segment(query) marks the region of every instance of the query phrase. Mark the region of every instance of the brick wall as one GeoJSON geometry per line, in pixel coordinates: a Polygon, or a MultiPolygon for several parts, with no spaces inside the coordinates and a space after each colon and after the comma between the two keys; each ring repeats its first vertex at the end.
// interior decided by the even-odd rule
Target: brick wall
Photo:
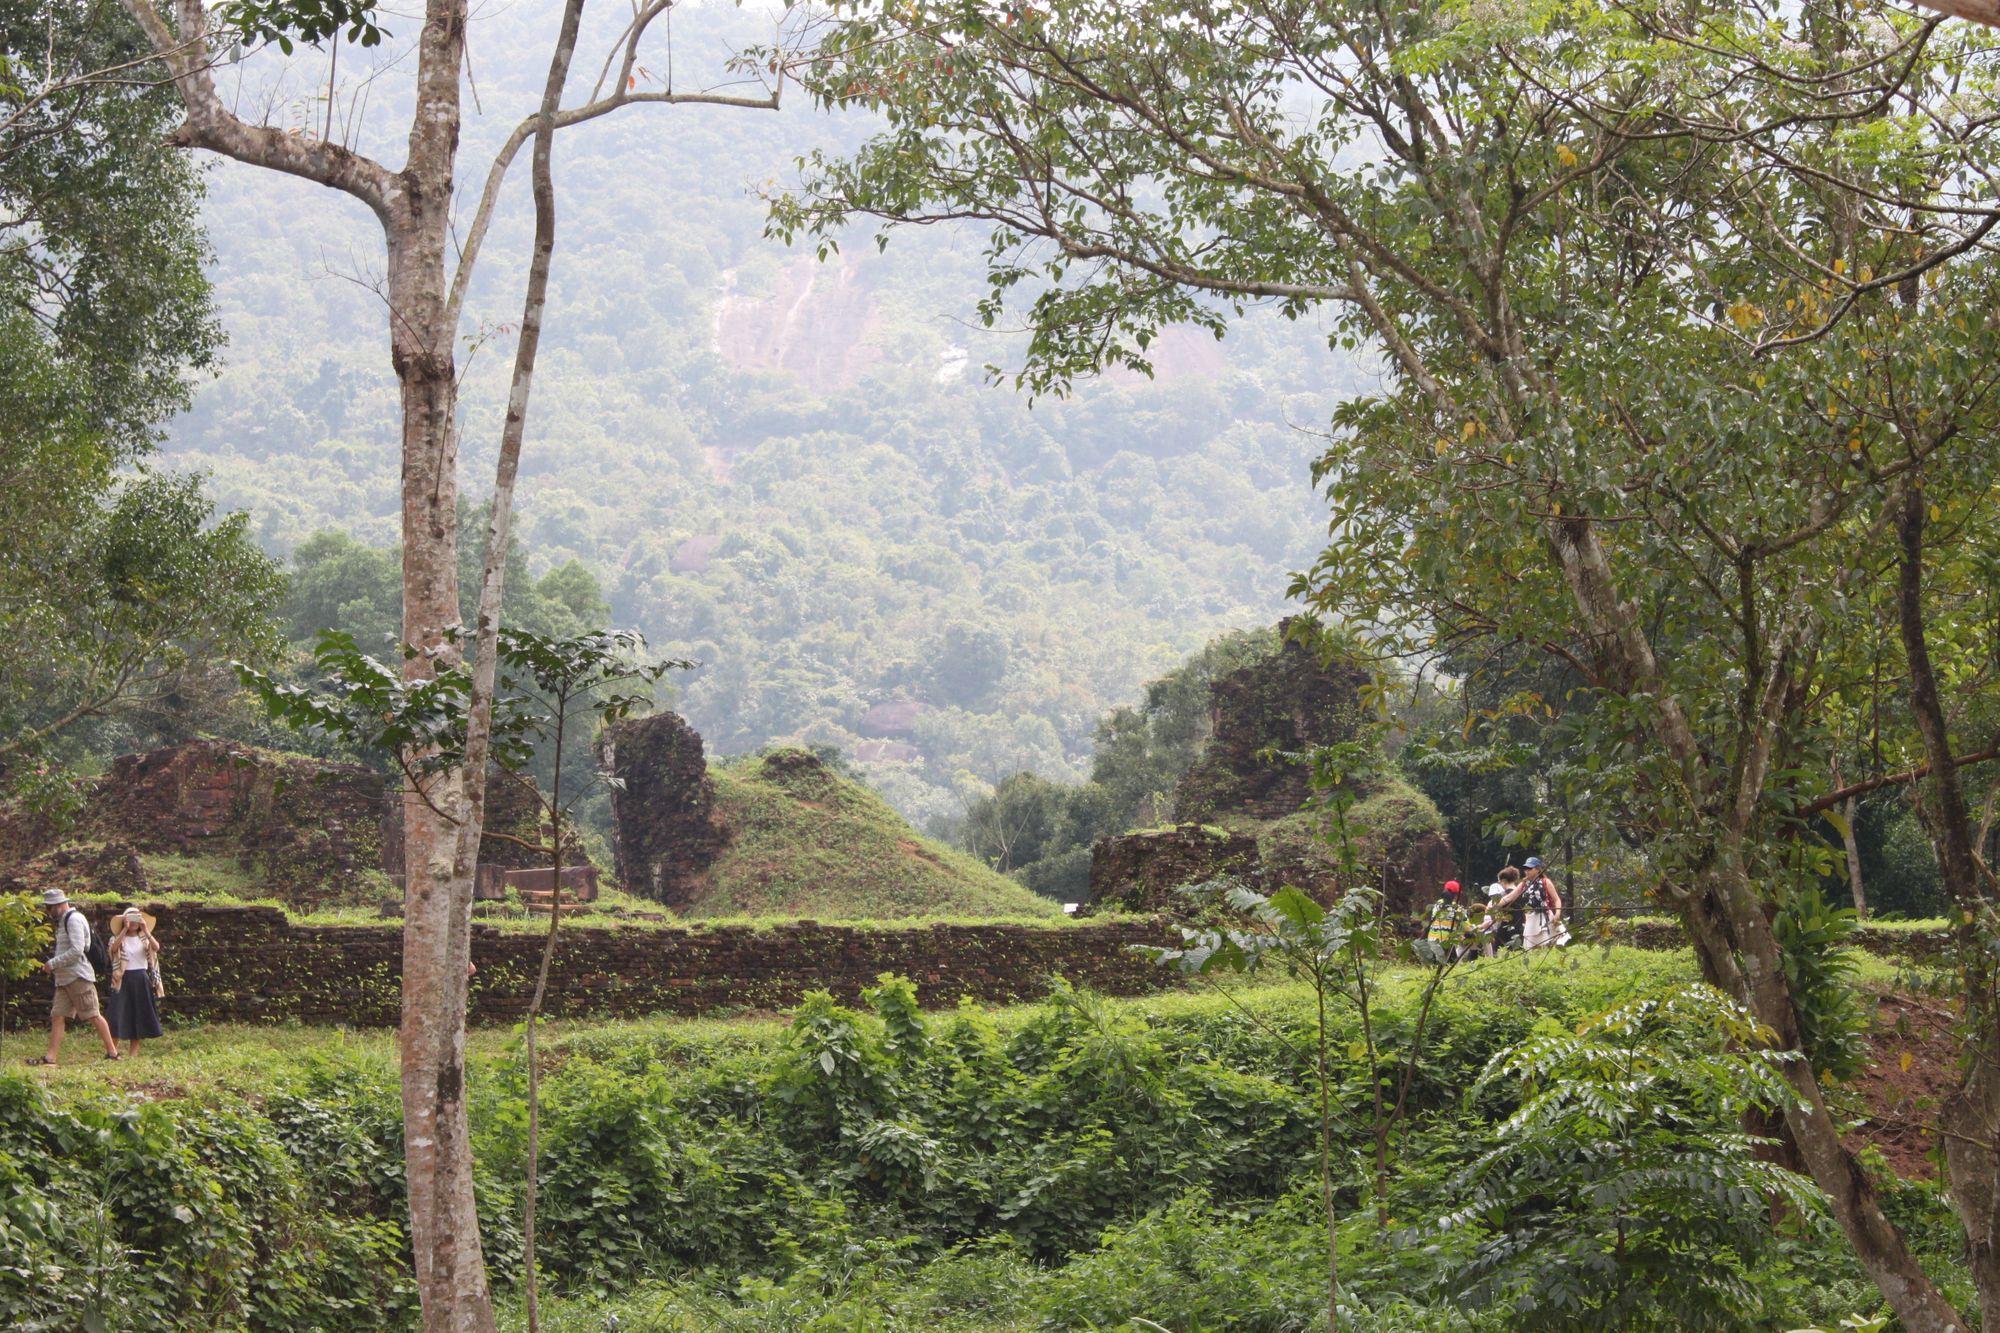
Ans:
{"type": "MultiPolygon", "coordinates": [[[[786,1010],[815,988],[851,999],[886,971],[910,978],[926,1004],[949,1005],[963,995],[998,1004],[1040,997],[1054,974],[1101,993],[1134,995],[1173,985],[1172,973],[1129,950],[1131,944],[1177,944],[1178,936],[1165,924],[1123,921],[1056,927],[972,925],[861,929],[804,922],[767,928],[563,928],[551,976],[549,1011],[554,1016],[694,1015],[744,1009],[786,1010]]],[[[392,1026],[399,1010],[400,926],[296,926],[279,908],[204,906],[149,906],[157,916],[168,1019],[392,1026]]],[[[475,1023],[515,1022],[526,1009],[543,937],[475,925],[471,1017],[475,1023]]],[[[7,1029],[44,1022],[50,992],[40,977],[8,987],[7,1029]]],[[[93,922],[101,922],[113,905],[86,904],[93,922]]]]}
{"type": "MultiPolygon", "coordinates": [[[[1172,945],[1179,937],[1165,921],[1125,920],[1059,926],[965,925],[864,929],[804,922],[764,928],[565,927],[552,970],[549,1013],[564,1017],[628,1017],[792,1009],[806,992],[823,988],[849,1000],[887,971],[912,979],[926,1005],[949,1005],[965,994],[989,1004],[1030,1000],[1043,995],[1053,974],[1103,994],[1136,995],[1173,986],[1174,974],[1130,950],[1132,944],[1172,945]]],[[[164,1009],[169,1019],[385,1027],[398,1019],[400,926],[302,926],[274,907],[155,906],[168,994],[164,1009]]],[[[471,1016],[474,1023],[510,1023],[522,1016],[539,961],[542,937],[475,924],[471,1016]]],[[[1857,942],[1868,952],[1924,961],[1941,949],[1943,932],[1862,929],[1857,942]]],[[[50,992],[40,976],[7,986],[6,1023],[8,1031],[44,1023],[50,992]]],[[[1619,923],[1612,939],[1643,949],[1680,949],[1686,943],[1678,924],[1650,921],[1619,923]]],[[[102,921],[114,907],[110,900],[85,905],[94,923],[102,921]]]]}

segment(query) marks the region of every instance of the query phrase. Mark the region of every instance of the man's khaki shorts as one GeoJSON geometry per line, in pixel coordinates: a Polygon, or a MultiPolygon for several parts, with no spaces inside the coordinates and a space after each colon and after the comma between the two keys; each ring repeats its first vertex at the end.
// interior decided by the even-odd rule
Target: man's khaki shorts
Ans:
{"type": "Polygon", "coordinates": [[[56,985],[51,1011],[52,1017],[68,1020],[89,1020],[97,1018],[100,1013],[98,993],[94,981],[79,978],[56,985]]]}

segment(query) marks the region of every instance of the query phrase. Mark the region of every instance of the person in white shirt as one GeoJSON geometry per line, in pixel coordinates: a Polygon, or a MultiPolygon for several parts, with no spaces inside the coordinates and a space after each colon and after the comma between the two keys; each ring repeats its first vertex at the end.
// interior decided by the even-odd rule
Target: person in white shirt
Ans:
{"type": "Polygon", "coordinates": [[[1569,934],[1562,922],[1563,902],[1554,882],[1547,874],[1539,857],[1531,857],[1525,862],[1526,874],[1497,904],[1504,908],[1519,902],[1524,912],[1523,948],[1529,950],[1563,945],[1569,943],[1569,934]]]}
{"type": "Polygon", "coordinates": [[[128,1041],[127,1059],[137,1055],[143,1040],[163,1035],[156,1001],[165,995],[159,967],[159,946],[153,931],[156,919],[132,906],[113,920],[111,994],[108,1019],[113,1038],[128,1041]]]}

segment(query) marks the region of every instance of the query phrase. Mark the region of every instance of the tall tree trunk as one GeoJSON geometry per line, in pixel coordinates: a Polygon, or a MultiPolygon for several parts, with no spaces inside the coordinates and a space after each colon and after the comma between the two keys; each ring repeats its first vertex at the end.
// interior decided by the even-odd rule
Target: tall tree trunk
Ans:
{"type": "MultiPolygon", "coordinates": [[[[1858,816],[1858,795],[1848,795],[1839,804],[1840,832],[1842,839],[1850,890],[1858,920],[1866,922],[1867,908],[1856,827],[1858,816]]],[[[1830,769],[1833,785],[1837,792],[1846,786],[1837,754],[1831,762],[1830,769]]]]}
{"type": "MultiPolygon", "coordinates": [[[[495,1327],[480,1241],[465,1098],[465,1019],[473,869],[459,853],[464,842],[479,843],[480,811],[467,805],[461,771],[446,771],[428,779],[426,792],[405,795],[406,871],[401,1052],[406,1169],[415,1267],[427,1330],[488,1333],[495,1327]]],[[[392,363],[402,386],[403,639],[421,650],[405,662],[406,677],[424,677],[457,664],[457,651],[442,633],[459,622],[455,333],[447,314],[447,239],[460,121],[460,74],[464,51],[465,0],[430,0],[418,46],[417,98],[405,167],[393,178],[387,222],[392,363]]]]}
{"type": "MultiPolygon", "coordinates": [[[[555,762],[549,804],[553,852],[550,885],[550,919],[533,993],[525,1018],[525,1045],[528,1091],[528,1114],[523,1217],[523,1288],[527,1333],[539,1333],[539,1301],[536,1230],[538,1199],[541,1110],[537,1036],[560,926],[565,823],[562,801],[562,770],[568,701],[566,692],[558,693],[554,750],[555,762]]],[[[581,0],[572,0],[573,9],[581,0]]]]}
{"type": "Polygon", "coordinates": [[[1859,815],[1858,798],[1850,797],[1844,802],[1842,837],[1851,894],[1858,920],[1865,922],[1868,916],[1860,853],[1855,827],[1859,815]]]}
{"type": "MultiPolygon", "coordinates": [[[[555,243],[556,214],[552,172],[553,125],[575,50],[584,0],[566,0],[559,36],[551,59],[536,122],[531,178],[535,212],[535,233],[508,403],[499,452],[473,644],[473,666],[463,793],[469,817],[462,827],[457,850],[458,873],[468,878],[476,877],[479,833],[483,827],[485,787],[497,666],[497,644],[514,491],[544,316],[555,243]]],[[[529,1333],[539,1328],[536,1258],[536,1213],[540,1119],[537,1027],[560,920],[563,829],[561,774],[564,717],[559,710],[555,743],[556,773],[550,808],[554,850],[549,932],[527,1018],[526,1052],[529,1087],[529,1135],[523,1223],[524,1293],[529,1333]]]]}
{"type": "MultiPolygon", "coordinates": [[[[1877,1191],[1844,1144],[1809,1060],[1786,1061],[1784,1072],[1801,1103],[1784,1114],[1784,1127],[1790,1144],[1809,1175],[1828,1196],[1831,1210],[1863,1266],[1910,1333],[1960,1333],[1968,1327],[1923,1272],[1898,1229],[1883,1213],[1877,1191]]],[[[1746,1004],[1759,1021],[1774,1029],[1776,1050],[1800,1050],[1800,1030],[1785,979],[1779,945],[1739,858],[1726,850],[1684,912],[1703,978],[1746,1004]]]]}
{"type": "MultiPolygon", "coordinates": [[[[404,797],[406,898],[404,919],[401,1054],[406,1166],[415,1266],[428,1330],[489,1330],[494,1327],[480,1246],[464,1095],[464,1044],[473,870],[458,855],[462,839],[478,845],[478,812],[468,808],[459,770],[435,774],[404,797]]],[[[390,292],[397,328],[391,339],[403,404],[404,641],[423,650],[405,662],[405,675],[415,679],[457,664],[457,650],[442,639],[443,630],[458,623],[455,390],[450,331],[442,325],[446,180],[411,207],[408,231],[391,247],[390,292]]]]}
{"type": "MultiPolygon", "coordinates": [[[[464,770],[434,774],[404,800],[406,896],[401,1044],[406,1161],[414,1262],[427,1330],[492,1330],[494,1322],[480,1247],[464,1098],[464,1038],[471,901],[483,820],[495,644],[512,493],[554,242],[553,194],[548,165],[551,131],[640,103],[693,103],[776,110],[780,97],[640,91],[635,77],[641,40],[652,23],[673,8],[671,0],[643,0],[616,46],[618,76],[608,94],[563,115],[557,111],[576,41],[581,0],[568,0],[542,106],[531,123],[536,142],[536,240],[498,476],[473,660],[472,714],[464,770]]],[[[455,283],[447,281],[447,243],[460,125],[468,0],[424,0],[405,167],[395,172],[344,145],[241,119],[217,94],[207,0],[122,0],[174,82],[188,114],[167,141],[316,182],[362,201],[380,221],[386,242],[391,353],[402,394],[403,641],[421,650],[404,664],[406,677],[420,678],[456,664],[460,648],[443,640],[443,629],[459,623],[454,342],[459,309],[509,161],[531,131],[518,126],[495,162],[467,236],[455,283]]]]}
{"type": "Polygon", "coordinates": [[[1921,483],[1905,486],[1899,512],[1898,621],[1907,663],[1910,707],[1930,765],[1926,818],[1942,874],[1956,903],[1970,1061],[1958,1085],[1940,1107],[1939,1124],[1953,1200],[1966,1230],[1968,1263],[1979,1294],[1983,1327],[2000,1330],[2000,1145],[2000,1071],[1994,1064],[2000,1049],[2000,1004],[1995,995],[1996,974],[1983,936],[1991,927],[1994,898],[1990,874],[1976,853],[1970,809],[1966,801],[1929,650],[1923,600],[1923,546],[1927,507],[1921,483]]]}
{"type": "MultiPolygon", "coordinates": [[[[1610,677],[1626,693],[1651,697],[1655,738],[1682,769],[1690,793],[1706,807],[1700,815],[1718,825],[1712,857],[1681,908],[1704,978],[1749,1007],[1756,1018],[1774,1031],[1778,1050],[1799,1050],[1800,1034],[1775,935],[1745,868],[1739,838],[1752,825],[1775,727],[1788,697],[1786,651],[1774,653],[1757,707],[1763,715],[1741,738],[1745,752],[1731,769],[1731,785],[1721,785],[1666,679],[1632,604],[1620,597],[1608,554],[1587,517],[1567,516],[1551,525],[1550,539],[1585,625],[1601,637],[1599,649],[1610,677]]],[[[1786,1132],[1812,1178],[1828,1196],[1832,1212],[1866,1274],[1878,1286],[1908,1333],[1962,1333],[1966,1324],[1919,1267],[1898,1229],[1887,1219],[1865,1174],[1843,1144],[1808,1059],[1786,1061],[1785,1072],[1801,1103],[1785,1113],[1786,1132]]]]}
{"type": "MultiPolygon", "coordinates": [[[[441,634],[458,620],[454,320],[447,298],[447,236],[460,124],[460,76],[464,57],[466,0],[426,0],[416,55],[416,97],[403,169],[395,172],[345,146],[242,120],[223,101],[215,88],[205,0],[173,0],[171,27],[153,0],[123,0],[183,97],[187,115],[167,141],[320,183],[367,204],[382,226],[386,246],[391,359],[400,385],[402,416],[403,629],[405,642],[422,650],[405,662],[405,676],[422,678],[456,663],[456,651],[441,634]]],[[[456,852],[463,837],[477,845],[479,811],[467,809],[458,773],[428,776],[422,792],[405,793],[404,808],[406,890],[401,1051],[406,1164],[414,1265],[427,1329],[485,1333],[495,1326],[479,1242],[464,1096],[464,1030],[472,874],[456,852]]]]}

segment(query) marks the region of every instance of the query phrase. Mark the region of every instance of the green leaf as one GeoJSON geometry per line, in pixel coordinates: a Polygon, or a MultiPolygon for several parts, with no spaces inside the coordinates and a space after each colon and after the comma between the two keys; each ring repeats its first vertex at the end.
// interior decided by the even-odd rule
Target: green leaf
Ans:
{"type": "Polygon", "coordinates": [[[1269,906],[1293,928],[1303,934],[1316,930],[1326,917],[1326,912],[1316,900],[1295,886],[1286,885],[1269,898],[1269,906]]]}

